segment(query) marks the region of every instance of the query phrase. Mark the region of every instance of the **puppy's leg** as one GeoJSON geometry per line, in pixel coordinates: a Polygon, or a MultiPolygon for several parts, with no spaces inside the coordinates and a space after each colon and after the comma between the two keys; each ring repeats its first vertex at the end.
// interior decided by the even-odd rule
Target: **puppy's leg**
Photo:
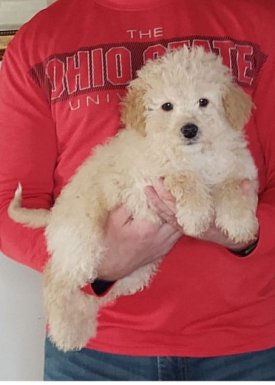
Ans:
{"type": "Polygon", "coordinates": [[[68,350],[79,349],[85,345],[89,338],[95,335],[96,331],[96,319],[98,307],[97,298],[89,296],[80,289],[96,277],[98,265],[105,254],[105,249],[103,241],[103,225],[101,220],[104,216],[100,210],[94,204],[94,209],[89,216],[86,211],[82,210],[75,211],[71,206],[71,212],[67,212],[66,221],[62,216],[55,212],[49,225],[46,234],[48,242],[48,246],[52,256],[50,263],[45,271],[44,294],[44,298],[50,326],[50,336],[59,348],[65,351],[68,350]]]}
{"type": "Polygon", "coordinates": [[[112,300],[120,296],[125,295],[131,295],[146,288],[150,283],[153,277],[157,272],[160,261],[158,261],[146,265],[146,266],[141,267],[129,275],[119,280],[115,283],[112,291],[105,296],[100,298],[101,303],[112,300]]]}
{"type": "Polygon", "coordinates": [[[254,239],[258,229],[258,222],[256,216],[256,209],[257,205],[255,200],[246,196],[241,188],[241,180],[230,180],[215,187],[213,191],[214,202],[216,211],[216,225],[233,241],[237,243],[242,242],[248,242],[254,239]]]}
{"type": "Polygon", "coordinates": [[[199,181],[191,172],[187,174],[184,174],[169,176],[165,178],[164,183],[165,185],[175,198],[176,202],[177,213],[176,215],[179,225],[183,227],[184,233],[190,236],[198,237],[205,231],[206,231],[210,224],[213,216],[212,199],[208,188],[199,181]]]}
{"type": "Polygon", "coordinates": [[[96,335],[97,315],[99,304],[97,297],[91,296],[81,291],[79,287],[72,282],[65,276],[61,277],[59,273],[53,271],[53,267],[50,261],[47,265],[44,272],[44,301],[49,321],[49,336],[58,349],[63,351],[78,350],[85,346],[88,340],[96,335]]]}

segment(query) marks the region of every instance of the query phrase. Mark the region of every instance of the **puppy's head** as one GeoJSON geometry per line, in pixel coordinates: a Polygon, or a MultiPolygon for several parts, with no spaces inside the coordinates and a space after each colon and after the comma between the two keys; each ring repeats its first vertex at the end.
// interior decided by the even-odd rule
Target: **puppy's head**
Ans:
{"type": "Polygon", "coordinates": [[[167,144],[172,142],[176,145],[189,145],[211,141],[225,130],[241,130],[249,118],[252,106],[251,98],[234,82],[228,68],[222,64],[221,58],[212,53],[206,53],[201,47],[190,49],[186,47],[179,50],[169,52],[162,57],[153,61],[149,61],[138,73],[138,77],[129,84],[128,91],[122,106],[122,119],[125,125],[137,130],[141,135],[155,138],[160,142],[159,138],[167,144]]]}

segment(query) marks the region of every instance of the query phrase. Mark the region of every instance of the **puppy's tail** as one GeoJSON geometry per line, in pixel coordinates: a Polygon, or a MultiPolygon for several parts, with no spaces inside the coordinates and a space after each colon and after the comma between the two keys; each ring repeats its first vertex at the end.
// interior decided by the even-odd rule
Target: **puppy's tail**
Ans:
{"type": "Polygon", "coordinates": [[[22,199],[22,187],[20,183],[19,183],[12,200],[9,205],[8,209],[8,213],[11,219],[18,223],[25,225],[32,228],[37,228],[46,226],[48,224],[50,215],[50,211],[46,209],[30,209],[21,207],[22,199]]]}

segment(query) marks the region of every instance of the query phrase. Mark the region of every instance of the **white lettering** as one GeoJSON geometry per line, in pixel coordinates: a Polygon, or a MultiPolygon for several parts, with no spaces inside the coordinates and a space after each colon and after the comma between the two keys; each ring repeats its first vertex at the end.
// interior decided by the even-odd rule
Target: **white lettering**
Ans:
{"type": "Polygon", "coordinates": [[[164,35],[164,31],[162,27],[155,27],[155,28],[147,30],[134,30],[136,29],[127,30],[126,33],[130,35],[130,39],[137,39],[139,40],[156,38],[163,37],[164,35]]]}

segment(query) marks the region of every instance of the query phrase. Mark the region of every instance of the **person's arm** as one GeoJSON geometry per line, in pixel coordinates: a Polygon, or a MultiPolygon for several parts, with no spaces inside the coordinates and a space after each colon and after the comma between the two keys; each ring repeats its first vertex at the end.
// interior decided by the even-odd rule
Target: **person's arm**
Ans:
{"type": "Polygon", "coordinates": [[[55,127],[47,97],[28,74],[29,67],[24,50],[23,42],[16,36],[6,52],[0,73],[0,248],[3,253],[15,260],[36,270],[41,271],[48,258],[44,236],[43,229],[34,230],[15,223],[8,217],[7,208],[19,181],[22,185],[24,190],[24,207],[33,207],[49,208],[52,204],[53,178],[57,155],[55,127]]]}
{"type": "MultiPolygon", "coordinates": [[[[275,252],[275,238],[273,235],[275,232],[275,70],[275,50],[273,49],[273,53],[268,56],[262,70],[259,75],[254,96],[254,100],[256,108],[255,121],[257,128],[257,140],[262,153],[264,168],[264,172],[262,176],[264,180],[264,185],[259,197],[259,203],[257,213],[260,225],[259,241],[256,250],[263,255],[271,251],[275,252]]],[[[275,31],[273,26],[273,36],[275,31]]],[[[272,47],[274,46],[272,41],[272,47]]]]}
{"type": "MultiPolygon", "coordinates": [[[[174,198],[170,192],[166,190],[161,180],[156,180],[153,186],[149,186],[146,188],[146,192],[148,199],[160,217],[165,221],[174,226],[177,224],[175,215],[176,211],[176,203],[174,198]]],[[[248,243],[235,243],[228,238],[221,230],[217,228],[214,223],[201,235],[200,240],[212,242],[224,247],[236,254],[241,256],[248,255],[247,250],[251,252],[254,250],[258,241],[258,234],[255,234],[255,240],[248,243]]],[[[243,181],[242,186],[244,194],[247,194],[248,199],[257,199],[255,191],[249,181],[243,181]]]]}

